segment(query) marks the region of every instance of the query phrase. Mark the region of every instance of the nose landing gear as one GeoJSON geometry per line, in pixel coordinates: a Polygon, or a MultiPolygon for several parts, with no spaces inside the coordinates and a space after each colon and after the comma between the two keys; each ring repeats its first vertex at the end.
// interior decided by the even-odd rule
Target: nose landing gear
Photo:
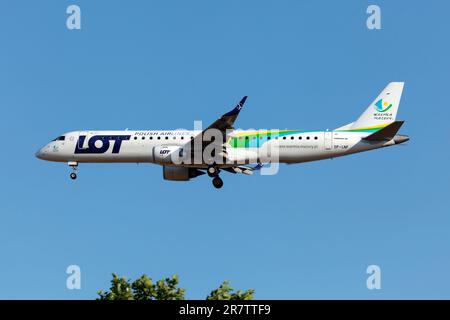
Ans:
{"type": "Polygon", "coordinates": [[[72,172],[70,173],[70,177],[73,181],[74,180],[77,178],[77,172],[76,174],[77,170],[78,164],[77,162],[68,162],[68,165],[72,168],[72,172]]]}

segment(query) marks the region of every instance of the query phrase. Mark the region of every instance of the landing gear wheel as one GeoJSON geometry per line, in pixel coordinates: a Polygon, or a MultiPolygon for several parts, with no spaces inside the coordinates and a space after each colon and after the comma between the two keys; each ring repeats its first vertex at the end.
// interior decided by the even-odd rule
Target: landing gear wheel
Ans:
{"type": "Polygon", "coordinates": [[[73,181],[74,180],[77,178],[77,173],[76,175],[78,164],[78,162],[74,161],[69,161],[68,164],[72,169],[72,172],[70,173],[70,177],[73,181]]]}
{"type": "Polygon", "coordinates": [[[209,177],[216,177],[218,175],[219,171],[216,167],[212,166],[209,166],[207,169],[207,173],[209,177]]]}
{"type": "Polygon", "coordinates": [[[214,187],[218,189],[222,188],[223,184],[223,180],[218,176],[217,176],[213,178],[212,183],[214,187]]]}

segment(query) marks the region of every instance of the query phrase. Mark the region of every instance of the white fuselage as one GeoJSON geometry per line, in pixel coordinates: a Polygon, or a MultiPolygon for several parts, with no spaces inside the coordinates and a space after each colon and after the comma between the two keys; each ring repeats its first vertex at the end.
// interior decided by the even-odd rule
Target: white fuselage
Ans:
{"type": "MultiPolygon", "coordinates": [[[[175,130],[171,131],[139,131],[124,130],[120,131],[77,131],[69,132],[49,143],[39,150],[36,154],[39,159],[61,162],[94,163],[124,162],[143,163],[153,163],[167,165],[177,165],[169,161],[167,156],[178,150],[196,136],[200,132],[175,130]],[[165,157],[161,157],[163,152],[165,157]]],[[[314,131],[281,130],[279,135],[272,134],[269,138],[253,130],[251,131],[234,131],[225,145],[228,161],[223,166],[242,163],[270,162],[287,163],[298,163],[331,158],[393,145],[402,142],[395,139],[376,142],[366,141],[362,139],[371,133],[364,132],[314,131]]],[[[204,168],[208,165],[203,161],[179,164],[180,166],[204,168]]]]}
{"type": "Polygon", "coordinates": [[[69,132],[55,139],[39,150],[36,155],[39,159],[68,163],[72,168],[71,179],[77,179],[76,169],[79,163],[115,163],[119,162],[130,163],[154,163],[162,166],[164,180],[187,181],[198,176],[205,174],[212,178],[213,187],[220,189],[224,184],[218,173],[222,171],[249,175],[259,170],[266,164],[283,163],[299,163],[332,158],[398,144],[410,140],[407,136],[396,134],[405,121],[395,121],[404,82],[390,82],[360,116],[357,120],[331,131],[271,130],[234,130],[234,124],[248,97],[243,97],[235,107],[210,124],[205,130],[198,131],[180,130],[158,131],[79,131],[69,132]]]}

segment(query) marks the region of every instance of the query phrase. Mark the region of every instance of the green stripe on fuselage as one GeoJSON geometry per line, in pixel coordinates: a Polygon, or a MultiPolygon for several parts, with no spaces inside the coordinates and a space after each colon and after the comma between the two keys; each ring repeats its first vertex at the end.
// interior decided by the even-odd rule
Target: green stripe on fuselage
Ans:
{"type": "Polygon", "coordinates": [[[334,130],[337,132],[374,132],[379,130],[383,128],[392,123],[392,122],[388,123],[373,126],[358,128],[352,129],[334,130]]]}
{"type": "Polygon", "coordinates": [[[266,142],[275,138],[297,134],[315,132],[320,132],[316,130],[311,131],[291,130],[262,130],[264,131],[237,132],[236,135],[231,137],[227,142],[234,148],[257,148],[261,146],[266,142]]]}

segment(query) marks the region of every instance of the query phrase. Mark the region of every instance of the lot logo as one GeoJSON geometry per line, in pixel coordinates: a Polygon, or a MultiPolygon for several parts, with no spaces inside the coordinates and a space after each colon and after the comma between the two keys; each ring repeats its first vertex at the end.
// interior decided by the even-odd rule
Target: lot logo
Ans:
{"type": "Polygon", "coordinates": [[[169,150],[160,150],[160,155],[165,155],[169,153],[171,151],[169,150]]]}
{"type": "Polygon", "coordinates": [[[379,99],[375,104],[374,108],[379,112],[381,112],[383,113],[388,111],[392,106],[393,105],[387,102],[383,102],[383,99],[379,99]]]}
{"type": "Polygon", "coordinates": [[[131,136],[129,135],[97,135],[93,136],[89,139],[87,147],[83,147],[85,143],[86,137],[85,135],[80,135],[76,144],[74,154],[101,154],[106,152],[110,147],[110,141],[114,141],[112,152],[114,154],[118,154],[123,140],[129,140],[131,136]]]}

